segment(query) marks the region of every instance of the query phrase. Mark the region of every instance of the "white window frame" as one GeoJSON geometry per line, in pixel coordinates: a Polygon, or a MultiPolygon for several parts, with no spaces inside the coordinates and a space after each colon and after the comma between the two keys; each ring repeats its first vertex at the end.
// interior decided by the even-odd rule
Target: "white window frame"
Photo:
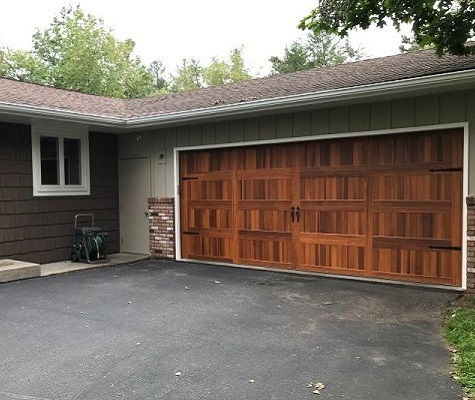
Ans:
{"type": "Polygon", "coordinates": [[[46,124],[33,124],[31,129],[32,145],[32,161],[33,183],[33,196],[73,196],[90,195],[90,177],[89,154],[89,134],[87,127],[65,124],[46,124]],[[40,141],[40,137],[51,137],[58,138],[59,150],[58,148],[59,164],[59,185],[41,185],[41,164],[40,141]],[[64,138],[76,139],[80,139],[81,157],[81,185],[65,185],[64,156],[64,138]]]}

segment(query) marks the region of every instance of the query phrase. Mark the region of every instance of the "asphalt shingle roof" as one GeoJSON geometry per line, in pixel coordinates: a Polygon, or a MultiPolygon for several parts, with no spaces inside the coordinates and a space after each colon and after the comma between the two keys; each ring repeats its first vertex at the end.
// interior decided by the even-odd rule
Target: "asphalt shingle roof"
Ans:
{"type": "Polygon", "coordinates": [[[309,93],[315,93],[433,75],[475,69],[475,56],[446,56],[439,58],[431,49],[409,53],[354,62],[331,67],[271,76],[247,81],[200,89],[174,94],[137,99],[115,99],[85,94],[38,85],[0,78],[0,104],[5,103],[68,111],[92,115],[122,118],[144,117],[186,111],[212,108],[218,105],[238,104],[252,100],[262,100],[309,93]]]}

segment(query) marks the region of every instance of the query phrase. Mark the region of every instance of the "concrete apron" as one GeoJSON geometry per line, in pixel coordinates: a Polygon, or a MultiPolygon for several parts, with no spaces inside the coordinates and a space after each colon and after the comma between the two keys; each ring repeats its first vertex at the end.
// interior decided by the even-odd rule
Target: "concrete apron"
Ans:
{"type": "Polygon", "coordinates": [[[119,253],[110,255],[104,262],[91,264],[82,262],[63,261],[39,265],[41,264],[32,263],[9,259],[4,259],[0,260],[0,283],[15,281],[64,273],[74,271],[102,267],[122,264],[147,259],[149,255],[137,254],[133,254],[119,253]]]}

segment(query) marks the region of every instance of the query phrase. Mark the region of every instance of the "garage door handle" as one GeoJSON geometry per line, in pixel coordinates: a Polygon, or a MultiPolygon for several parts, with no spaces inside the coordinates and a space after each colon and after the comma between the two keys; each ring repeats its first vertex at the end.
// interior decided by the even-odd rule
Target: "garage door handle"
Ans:
{"type": "Polygon", "coordinates": [[[291,209],[291,221],[294,222],[295,214],[295,207],[292,206],[291,209]]]}

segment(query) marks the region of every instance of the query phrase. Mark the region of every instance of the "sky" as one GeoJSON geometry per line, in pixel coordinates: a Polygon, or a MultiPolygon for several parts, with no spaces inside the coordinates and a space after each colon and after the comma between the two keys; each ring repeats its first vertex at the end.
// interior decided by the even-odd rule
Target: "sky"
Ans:
{"type": "MultiPolygon", "coordinates": [[[[241,0],[237,1],[215,0],[135,0],[131,1],[109,0],[85,0],[74,2],[63,0],[13,0],[2,2],[2,9],[0,15],[0,47],[4,46],[17,50],[30,50],[32,46],[32,36],[36,29],[44,31],[63,7],[80,5],[83,10],[104,20],[105,27],[112,29],[115,37],[120,40],[131,38],[136,42],[135,55],[139,56],[144,64],[148,65],[154,60],[159,59],[163,61],[169,73],[174,72],[183,58],[196,58],[205,66],[213,56],[227,58],[231,49],[244,45],[244,59],[254,76],[264,76],[270,72],[270,56],[283,56],[285,47],[306,34],[297,28],[298,23],[317,4],[317,0],[241,0]]],[[[362,46],[367,57],[379,57],[398,53],[400,34],[391,28],[380,29],[376,28],[366,31],[351,33],[350,42],[355,47],[362,46]]]]}

